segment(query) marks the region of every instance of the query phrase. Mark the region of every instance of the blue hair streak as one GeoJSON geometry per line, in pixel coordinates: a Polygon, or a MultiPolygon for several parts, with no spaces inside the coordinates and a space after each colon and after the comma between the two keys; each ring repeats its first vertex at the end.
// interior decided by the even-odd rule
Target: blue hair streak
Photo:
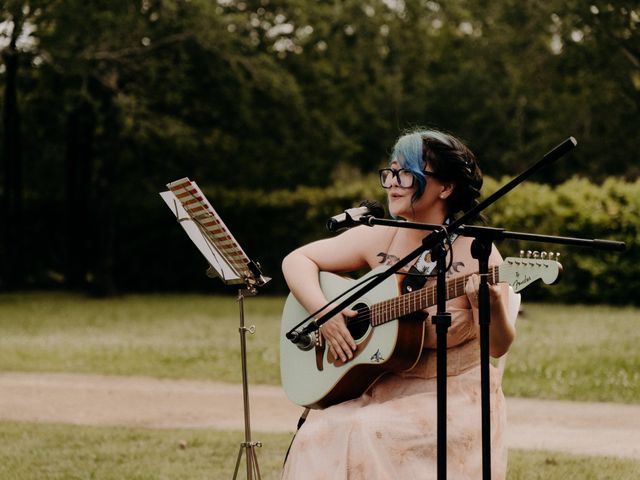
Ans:
{"type": "Polygon", "coordinates": [[[390,162],[396,161],[400,167],[411,171],[414,176],[417,189],[413,197],[413,201],[421,197],[425,190],[427,181],[423,172],[424,168],[423,149],[423,139],[430,139],[435,140],[451,147],[451,143],[447,135],[436,130],[424,129],[426,130],[415,130],[400,137],[395,144],[391,155],[390,162]]]}

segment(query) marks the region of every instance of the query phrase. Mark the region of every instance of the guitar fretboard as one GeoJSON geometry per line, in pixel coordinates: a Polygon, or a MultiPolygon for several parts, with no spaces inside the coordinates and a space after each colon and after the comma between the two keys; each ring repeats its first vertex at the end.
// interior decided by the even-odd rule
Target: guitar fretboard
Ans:
{"type": "MultiPolygon", "coordinates": [[[[371,305],[370,309],[371,315],[371,326],[377,326],[389,322],[398,318],[427,308],[437,303],[437,286],[433,284],[430,286],[408,293],[371,305]]],[[[462,296],[465,292],[465,285],[472,274],[462,276],[453,278],[446,281],[446,300],[462,296]]],[[[499,282],[499,266],[490,266],[488,274],[488,280],[489,284],[494,284],[499,282]]]]}

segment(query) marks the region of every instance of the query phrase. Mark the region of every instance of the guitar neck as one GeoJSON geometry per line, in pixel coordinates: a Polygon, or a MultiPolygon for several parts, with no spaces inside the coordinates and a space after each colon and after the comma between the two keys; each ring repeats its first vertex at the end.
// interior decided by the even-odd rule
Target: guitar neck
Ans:
{"type": "MultiPolygon", "coordinates": [[[[381,325],[398,318],[424,309],[437,304],[437,284],[432,284],[430,286],[408,293],[371,305],[370,309],[371,313],[371,322],[372,326],[381,325]]],[[[446,301],[461,296],[465,293],[465,287],[468,280],[473,274],[469,274],[463,276],[452,278],[446,281],[445,285],[446,291],[446,301]]],[[[489,284],[499,283],[499,266],[489,266],[488,279],[489,284]]]]}

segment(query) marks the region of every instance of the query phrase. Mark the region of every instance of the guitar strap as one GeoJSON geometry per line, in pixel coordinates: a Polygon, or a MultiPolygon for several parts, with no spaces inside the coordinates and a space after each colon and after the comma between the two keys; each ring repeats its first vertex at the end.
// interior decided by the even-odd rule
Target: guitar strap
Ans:
{"type": "Polygon", "coordinates": [[[283,466],[285,465],[292,445],[299,430],[305,422],[308,415],[310,411],[310,408],[305,408],[301,416],[298,421],[296,431],[292,439],[285,455],[284,461],[283,462],[283,466]]]}
{"type": "MultiPolygon", "coordinates": [[[[431,258],[431,250],[428,250],[423,253],[409,270],[402,282],[402,293],[408,293],[423,288],[429,276],[437,266],[437,261],[433,261],[431,258]]],[[[450,245],[454,242],[458,236],[458,234],[454,232],[449,237],[450,245]]],[[[446,224],[450,223],[448,219],[445,223],[446,224]]]]}

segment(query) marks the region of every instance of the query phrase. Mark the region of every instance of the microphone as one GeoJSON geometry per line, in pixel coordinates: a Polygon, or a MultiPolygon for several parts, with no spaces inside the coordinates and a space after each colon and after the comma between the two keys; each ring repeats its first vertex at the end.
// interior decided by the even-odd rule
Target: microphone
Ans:
{"type": "Polygon", "coordinates": [[[286,337],[300,349],[304,351],[307,351],[311,349],[315,346],[315,336],[310,332],[305,334],[306,328],[301,331],[295,331],[287,333],[286,337]]]}
{"type": "Polygon", "coordinates": [[[348,209],[343,213],[331,217],[327,222],[327,229],[332,232],[344,228],[349,228],[360,223],[360,219],[367,216],[378,218],[383,218],[385,214],[384,209],[379,202],[371,200],[366,200],[361,203],[359,207],[348,209]]]}

